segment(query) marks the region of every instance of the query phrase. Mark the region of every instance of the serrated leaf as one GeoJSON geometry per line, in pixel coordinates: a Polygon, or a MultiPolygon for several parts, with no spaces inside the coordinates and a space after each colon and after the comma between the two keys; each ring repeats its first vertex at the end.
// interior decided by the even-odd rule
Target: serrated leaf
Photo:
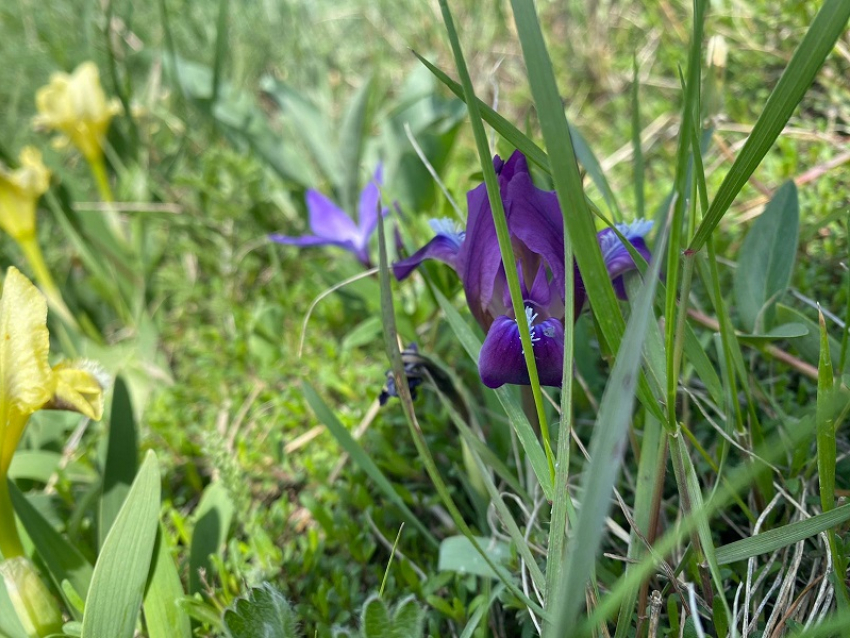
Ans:
{"type": "Polygon", "coordinates": [[[761,333],[772,329],[775,319],[775,303],[788,286],[793,268],[798,238],[799,216],[799,204],[796,186],[793,181],[788,181],[779,189],[750,229],[741,247],[734,282],[734,290],[738,313],[742,325],[748,332],[761,333]]]}
{"type": "Polygon", "coordinates": [[[298,638],[297,620],[293,611],[283,595],[267,582],[260,586],[252,588],[247,597],[238,599],[232,608],[225,610],[223,617],[224,628],[228,638],[298,638]]]}

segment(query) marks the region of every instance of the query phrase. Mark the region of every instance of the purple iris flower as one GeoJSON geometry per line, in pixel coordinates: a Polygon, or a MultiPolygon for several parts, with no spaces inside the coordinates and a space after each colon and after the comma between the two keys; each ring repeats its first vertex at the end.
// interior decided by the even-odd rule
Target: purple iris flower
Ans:
{"type": "MultiPolygon", "coordinates": [[[[349,215],[323,194],[315,190],[307,190],[306,201],[309,214],[309,224],[313,234],[296,237],[274,234],[268,237],[273,241],[283,244],[294,245],[302,247],[331,245],[338,246],[353,253],[367,268],[372,266],[368,249],[369,240],[377,225],[380,196],[379,187],[382,183],[382,168],[379,164],[374,176],[360,193],[358,223],[356,224],[349,215]]],[[[381,216],[387,215],[388,209],[381,209],[381,216]]]]}
{"type": "MultiPolygon", "coordinates": [[[[487,333],[479,357],[479,373],[485,385],[494,389],[505,384],[529,385],[530,381],[519,334],[518,321],[526,321],[529,328],[540,384],[561,387],[564,341],[565,289],[564,238],[563,218],[554,192],[541,190],[533,184],[524,155],[516,150],[505,163],[496,155],[494,162],[520,281],[525,316],[518,317],[514,314],[485,185],[481,184],[466,195],[469,213],[465,232],[446,221],[431,222],[437,235],[419,251],[392,266],[398,280],[404,279],[425,259],[435,259],[451,265],[462,280],[468,304],[473,315],[487,333]]],[[[614,232],[609,229],[598,235],[610,276],[622,290],[622,274],[636,267],[627,250],[614,232]]],[[[650,255],[643,238],[652,223],[642,222],[618,227],[620,231],[647,260],[650,255]]],[[[575,278],[574,307],[578,316],[587,296],[578,270],[573,263],[575,278]]]]}

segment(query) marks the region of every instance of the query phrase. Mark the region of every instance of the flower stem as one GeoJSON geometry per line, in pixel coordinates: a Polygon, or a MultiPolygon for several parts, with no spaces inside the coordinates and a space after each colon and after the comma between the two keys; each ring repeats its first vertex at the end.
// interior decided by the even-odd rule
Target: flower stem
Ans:
{"type": "Polygon", "coordinates": [[[7,478],[4,472],[0,479],[0,552],[5,560],[25,555],[21,541],[17,531],[14,512],[11,501],[8,485],[7,478]]]}
{"type": "Polygon", "coordinates": [[[18,243],[27,260],[42,291],[51,307],[62,319],[68,325],[75,330],[80,331],[80,325],[63,300],[61,293],[52,276],[44,260],[43,255],[35,237],[22,238],[18,243]]]}
{"type": "MultiPolygon", "coordinates": [[[[103,156],[104,155],[100,154],[91,158],[87,158],[102,201],[108,204],[115,203],[115,198],[109,180],[103,156]]],[[[110,208],[105,213],[107,223],[112,233],[120,240],[126,242],[127,240],[124,228],[122,226],[117,211],[110,208]]]]}

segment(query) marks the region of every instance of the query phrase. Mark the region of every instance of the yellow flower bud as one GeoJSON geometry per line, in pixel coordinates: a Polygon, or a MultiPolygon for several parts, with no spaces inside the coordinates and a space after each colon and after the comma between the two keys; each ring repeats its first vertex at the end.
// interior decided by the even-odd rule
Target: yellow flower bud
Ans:
{"type": "Polygon", "coordinates": [[[43,163],[41,153],[33,147],[29,146],[22,149],[19,157],[21,166],[13,171],[0,163],[0,228],[18,242],[33,238],[35,234],[37,200],[48,190],[50,173],[43,163]]]}
{"type": "Polygon", "coordinates": [[[121,112],[121,104],[115,99],[107,100],[100,82],[98,69],[93,62],[84,62],[76,68],[72,74],[58,73],[52,75],[48,85],[39,89],[36,95],[36,104],[39,114],[34,120],[36,125],[59,131],[78,149],[89,162],[95,161],[102,154],[102,144],[112,118],[121,112]]]}
{"type": "Polygon", "coordinates": [[[18,557],[0,562],[0,572],[13,607],[28,638],[42,638],[49,635],[61,632],[63,621],[57,602],[40,578],[33,563],[27,557],[18,557]]]}

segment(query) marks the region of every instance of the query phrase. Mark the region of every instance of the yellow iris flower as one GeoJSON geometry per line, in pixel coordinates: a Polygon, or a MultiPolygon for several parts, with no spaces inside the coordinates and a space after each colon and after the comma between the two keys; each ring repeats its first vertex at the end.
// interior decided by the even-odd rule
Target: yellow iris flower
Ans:
{"type": "Polygon", "coordinates": [[[36,205],[39,198],[49,189],[50,171],[43,165],[41,153],[35,147],[27,146],[20,153],[20,168],[12,170],[0,164],[0,228],[18,242],[23,242],[35,237],[36,217],[36,205]]]}
{"type": "Polygon", "coordinates": [[[46,300],[36,287],[14,267],[9,267],[0,299],[0,553],[7,559],[22,555],[23,551],[16,531],[6,479],[12,458],[30,415],[41,409],[59,409],[76,411],[94,420],[101,419],[103,408],[103,389],[96,366],[86,362],[76,364],[64,362],[52,367],[48,363],[49,345],[46,300]]]}
{"type": "Polygon", "coordinates": [[[39,114],[35,119],[36,125],[59,131],[80,151],[89,163],[97,162],[102,153],[103,141],[113,117],[122,111],[120,103],[117,99],[107,99],[100,83],[99,72],[95,64],[89,61],[79,65],[72,74],[56,73],[51,76],[49,84],[39,89],[36,95],[36,104],[39,114]]]}

